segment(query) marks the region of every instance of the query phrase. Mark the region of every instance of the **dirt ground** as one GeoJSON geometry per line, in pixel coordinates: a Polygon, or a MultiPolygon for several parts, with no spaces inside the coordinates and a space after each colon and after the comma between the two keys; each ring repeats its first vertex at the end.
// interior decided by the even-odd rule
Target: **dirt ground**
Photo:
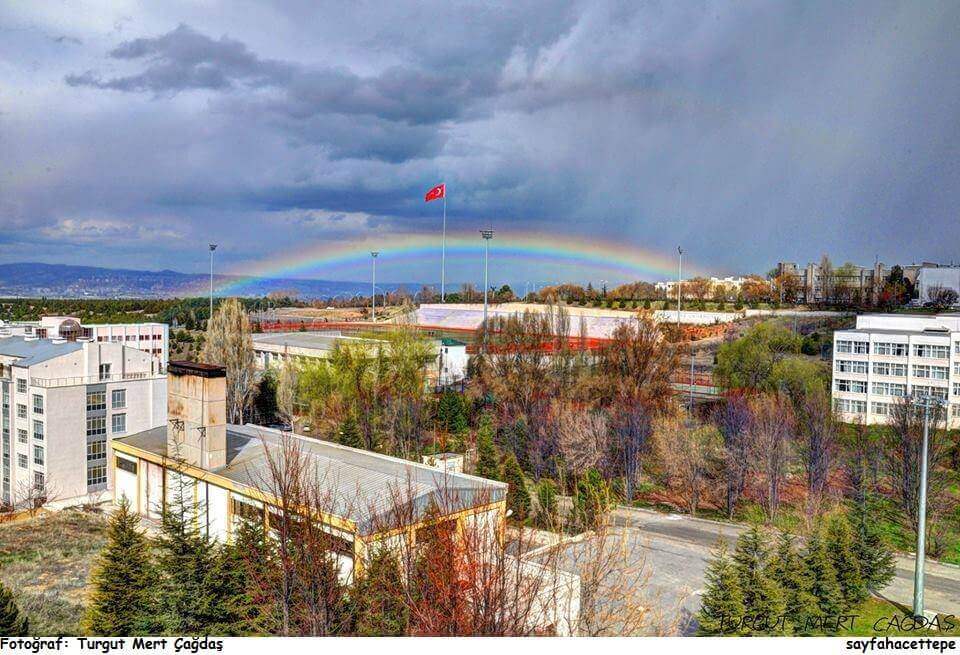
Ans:
{"type": "Polygon", "coordinates": [[[87,583],[93,561],[104,543],[107,520],[103,514],[73,510],[65,510],[14,523],[0,525],[0,579],[13,592],[20,609],[29,616],[31,634],[37,636],[80,634],[79,623],[82,616],[87,583]]]}

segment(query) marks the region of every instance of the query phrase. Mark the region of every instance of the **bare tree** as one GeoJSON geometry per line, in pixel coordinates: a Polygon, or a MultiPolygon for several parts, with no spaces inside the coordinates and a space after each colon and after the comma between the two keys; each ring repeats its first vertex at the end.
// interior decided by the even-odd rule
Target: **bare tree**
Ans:
{"type": "Polygon", "coordinates": [[[723,473],[726,485],[725,503],[728,517],[733,518],[737,504],[745,491],[748,475],[754,468],[754,451],[751,441],[752,434],[750,429],[751,411],[746,398],[740,394],[729,394],[716,412],[714,420],[723,438],[723,473]]]}
{"type": "Polygon", "coordinates": [[[615,408],[612,421],[612,448],[616,472],[624,477],[624,493],[626,502],[632,502],[635,487],[640,478],[642,465],[642,456],[648,451],[653,428],[653,418],[648,408],[643,403],[635,403],[615,408]]]}
{"type": "Polygon", "coordinates": [[[790,400],[784,393],[768,393],[757,396],[750,401],[751,416],[750,433],[759,472],[763,476],[764,486],[762,495],[764,507],[769,518],[774,518],[779,508],[781,487],[788,469],[790,452],[790,444],[795,424],[790,400]]]}
{"type": "Polygon", "coordinates": [[[228,299],[219,306],[208,326],[202,356],[206,362],[225,366],[227,371],[227,409],[228,421],[232,423],[243,423],[245,413],[253,401],[255,368],[250,324],[246,313],[237,299],[228,299]]]}
{"type": "Polygon", "coordinates": [[[554,403],[559,447],[565,464],[574,475],[579,476],[591,468],[597,468],[609,450],[609,428],[607,416],[603,412],[580,409],[566,403],[554,403]]]}
{"type": "Polygon", "coordinates": [[[722,445],[722,440],[717,430],[713,425],[697,423],[688,417],[671,417],[659,420],[654,430],[654,450],[666,473],[673,481],[679,481],[679,485],[674,485],[678,492],[685,500],[690,513],[695,515],[702,497],[705,492],[712,463],[716,460],[722,445]]]}
{"type": "Polygon", "coordinates": [[[277,412],[285,422],[290,424],[292,428],[296,413],[296,405],[298,396],[299,368],[292,359],[288,358],[283,363],[277,376],[276,398],[277,412]]]}
{"type": "Polygon", "coordinates": [[[813,515],[819,513],[819,509],[827,482],[836,457],[840,427],[840,422],[832,406],[831,399],[825,391],[816,390],[805,394],[800,404],[797,426],[798,445],[807,477],[808,505],[808,514],[813,515]]]}

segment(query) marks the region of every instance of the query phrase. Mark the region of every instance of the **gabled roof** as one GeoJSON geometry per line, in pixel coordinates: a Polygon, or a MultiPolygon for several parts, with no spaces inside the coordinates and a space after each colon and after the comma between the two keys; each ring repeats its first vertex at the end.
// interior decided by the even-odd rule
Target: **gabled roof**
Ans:
{"type": "Polygon", "coordinates": [[[32,339],[21,336],[11,336],[7,337],[0,337],[0,355],[15,357],[19,358],[16,365],[26,367],[56,358],[83,349],[83,343],[70,341],[55,341],[51,339],[32,339]]]}

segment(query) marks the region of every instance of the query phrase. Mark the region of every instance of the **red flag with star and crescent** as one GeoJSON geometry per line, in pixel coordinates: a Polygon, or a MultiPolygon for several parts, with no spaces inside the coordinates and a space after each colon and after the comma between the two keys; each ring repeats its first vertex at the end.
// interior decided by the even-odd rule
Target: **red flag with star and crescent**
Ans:
{"type": "Polygon", "coordinates": [[[425,195],[425,202],[429,202],[438,199],[445,198],[445,183],[441,183],[428,191],[425,195]]]}

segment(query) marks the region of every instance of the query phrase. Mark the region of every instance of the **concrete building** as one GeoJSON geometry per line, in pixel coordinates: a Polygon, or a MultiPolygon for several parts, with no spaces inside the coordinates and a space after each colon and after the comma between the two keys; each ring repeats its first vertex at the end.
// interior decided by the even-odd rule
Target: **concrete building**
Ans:
{"type": "Polygon", "coordinates": [[[166,379],[159,359],[147,352],[113,342],[72,341],[19,336],[0,337],[0,386],[2,390],[2,484],[0,498],[6,506],[17,506],[42,497],[54,504],[77,502],[96,497],[109,488],[108,462],[111,438],[147,429],[165,422],[166,379]]]}
{"type": "Polygon", "coordinates": [[[924,265],[919,269],[916,280],[917,302],[921,304],[934,300],[933,294],[942,289],[948,289],[960,294],[960,267],[954,266],[946,266],[924,265]]]}
{"type": "Polygon", "coordinates": [[[27,322],[0,322],[0,336],[23,336],[54,339],[62,339],[70,341],[89,340],[104,343],[118,343],[147,352],[159,359],[163,367],[167,363],[169,340],[169,328],[166,324],[153,322],[124,324],[82,324],[77,318],[58,316],[44,316],[39,321],[27,322]]]}
{"type": "MultiPolygon", "coordinates": [[[[337,330],[329,331],[253,334],[253,347],[257,366],[261,369],[280,364],[289,358],[294,360],[325,359],[330,356],[338,344],[354,344],[374,350],[390,346],[388,341],[380,339],[341,335],[337,330]]],[[[445,338],[430,340],[434,355],[424,365],[427,371],[427,377],[431,384],[449,385],[460,381],[466,377],[468,357],[465,343],[454,339],[445,338]]]]}
{"type": "MultiPolygon", "coordinates": [[[[267,471],[268,454],[283,458],[282,433],[266,428],[225,424],[226,379],[223,367],[172,361],[168,368],[169,381],[168,424],[123,437],[114,441],[115,499],[126,496],[139,514],[157,519],[176,484],[186,481],[193,502],[203,505],[203,531],[215,539],[230,539],[240,521],[258,521],[269,527],[281,500],[272,494],[267,471]]],[[[363,561],[368,549],[382,543],[415,542],[418,530],[430,522],[428,508],[439,508],[442,522],[459,529],[466,522],[499,538],[505,515],[506,484],[297,435],[289,436],[314,469],[330,508],[321,515],[322,528],[333,536],[340,574],[347,579],[363,561]],[[397,498],[408,504],[410,513],[400,520],[394,513],[397,498]]]]}
{"type": "Polygon", "coordinates": [[[859,421],[869,424],[887,422],[894,403],[911,394],[931,395],[941,399],[949,404],[947,419],[950,428],[960,427],[960,314],[917,315],[869,314],[858,316],[855,329],[834,332],[832,397],[835,406],[845,421],[859,421]]]}

